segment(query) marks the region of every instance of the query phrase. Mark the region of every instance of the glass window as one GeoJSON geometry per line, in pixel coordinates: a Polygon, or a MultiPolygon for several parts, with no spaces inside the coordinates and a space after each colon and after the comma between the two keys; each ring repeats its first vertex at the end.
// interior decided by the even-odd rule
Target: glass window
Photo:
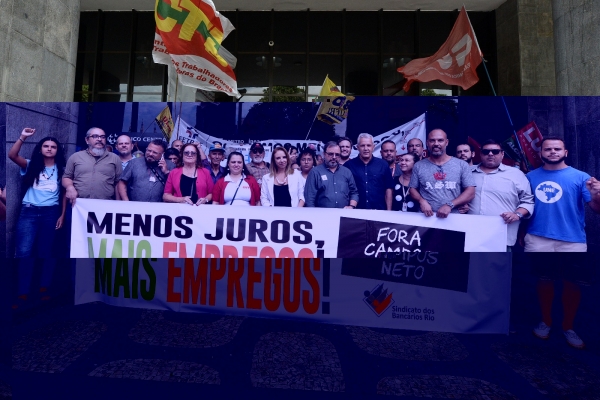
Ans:
{"type": "Polygon", "coordinates": [[[278,86],[301,86],[303,90],[306,83],[306,55],[275,55],[272,60],[273,64],[273,85],[278,86]]]}
{"type": "Polygon", "coordinates": [[[317,12],[309,11],[309,18],[310,25],[309,30],[309,52],[336,52],[341,53],[342,49],[342,12],[317,12]]]}
{"type": "Polygon", "coordinates": [[[96,50],[97,37],[98,25],[98,12],[82,12],[80,15],[79,36],[78,47],[78,52],[95,52],[96,50]]]}
{"type": "Polygon", "coordinates": [[[247,88],[249,94],[254,93],[261,94],[264,87],[268,87],[269,83],[268,70],[269,70],[268,55],[253,54],[238,55],[235,71],[237,79],[238,88],[247,88]]]}
{"type": "Polygon", "coordinates": [[[238,27],[236,27],[241,33],[238,37],[238,51],[255,51],[264,52],[269,51],[269,46],[268,44],[271,39],[271,12],[238,12],[238,27]]]}
{"type": "Polygon", "coordinates": [[[128,76],[129,54],[109,54],[101,54],[101,68],[96,77],[97,86],[96,91],[99,92],[116,92],[127,91],[128,76]],[[124,90],[120,89],[125,86],[124,90]]]}
{"type": "Polygon", "coordinates": [[[379,64],[377,56],[346,56],[346,73],[344,93],[348,95],[378,95],[379,64]]]}
{"type": "Polygon", "coordinates": [[[275,52],[284,51],[288,51],[305,52],[307,44],[306,34],[307,28],[307,11],[290,11],[288,12],[276,12],[274,20],[274,35],[273,39],[275,52]]]}
{"type": "Polygon", "coordinates": [[[133,97],[133,102],[160,102],[162,101],[161,96],[161,94],[156,95],[152,94],[134,94],[133,97]]]}
{"type": "Polygon", "coordinates": [[[151,52],[153,48],[154,36],[156,25],[153,12],[137,12],[137,23],[136,44],[135,49],[136,51],[151,52]]]}
{"type": "Polygon", "coordinates": [[[391,11],[383,13],[383,24],[382,28],[383,32],[383,53],[400,54],[410,55],[414,53],[414,40],[415,16],[415,12],[404,12],[391,11]]]}
{"type": "Polygon", "coordinates": [[[130,51],[131,36],[132,12],[105,12],[104,16],[103,43],[101,51],[105,52],[110,51],[130,51]]]}
{"type": "Polygon", "coordinates": [[[399,88],[402,93],[402,89],[397,84],[403,79],[403,75],[396,70],[400,67],[406,65],[411,59],[407,57],[395,56],[384,56],[381,66],[382,66],[382,75],[383,95],[393,95],[397,93],[399,88]]]}
{"type": "Polygon", "coordinates": [[[378,53],[378,34],[379,30],[378,17],[378,12],[346,12],[346,27],[345,50],[348,52],[361,52],[378,53]]]}
{"type": "Polygon", "coordinates": [[[456,20],[458,14],[451,12],[420,12],[419,43],[420,48],[419,51],[420,56],[426,56],[434,54],[442,45],[448,37],[456,20]]]}
{"type": "Polygon", "coordinates": [[[153,92],[162,93],[164,77],[166,66],[161,64],[155,64],[152,59],[152,55],[149,53],[145,54],[135,54],[134,73],[134,92],[153,92]]]}
{"type": "Polygon", "coordinates": [[[341,56],[317,55],[309,55],[309,79],[308,83],[309,87],[309,94],[313,94],[317,95],[319,94],[326,76],[328,75],[331,80],[342,90],[342,67],[341,56]]]}

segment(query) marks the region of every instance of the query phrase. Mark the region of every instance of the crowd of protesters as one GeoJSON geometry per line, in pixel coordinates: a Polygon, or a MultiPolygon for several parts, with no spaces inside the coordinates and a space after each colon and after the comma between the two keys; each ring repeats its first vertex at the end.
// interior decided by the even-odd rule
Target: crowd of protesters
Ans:
{"type": "MultiPolygon", "coordinates": [[[[359,134],[356,146],[358,157],[351,158],[353,144],[351,139],[343,137],[325,144],[321,154],[308,147],[300,151],[294,146],[274,147],[269,163],[265,159],[265,148],[258,142],[250,146],[250,163],[246,165],[244,155],[235,151],[228,154],[224,165],[226,150],[218,141],[210,145],[207,157],[200,145],[175,140],[170,149],[163,140],[152,140],[141,157],[134,157],[131,139],[125,134],[116,139],[117,155],[107,150],[106,133],[100,128],[88,129],[85,139],[87,147],[65,160],[62,144],[50,136],[37,141],[29,160],[19,154],[23,143],[35,135],[36,129],[26,127],[8,153],[9,158],[19,166],[23,177],[21,209],[17,225],[15,257],[20,260],[19,298],[26,301],[34,257],[46,258],[53,255],[54,233],[64,226],[67,201],[74,205],[78,198],[109,200],[180,203],[195,206],[221,205],[283,207],[310,207],[387,210],[399,212],[421,212],[427,217],[445,218],[453,213],[499,216],[507,225],[507,252],[519,246],[529,253],[541,252],[550,253],[543,261],[534,263],[534,270],[539,277],[538,293],[543,321],[533,330],[536,337],[547,339],[553,326],[551,313],[555,281],[563,281],[564,336],[572,347],[583,348],[583,342],[572,329],[581,296],[580,284],[591,282],[594,270],[584,257],[566,260],[553,253],[583,253],[587,251],[584,223],[586,202],[595,213],[600,213],[600,182],[565,163],[568,152],[562,139],[548,136],[540,143],[543,166],[525,175],[519,169],[501,164],[504,154],[501,144],[493,140],[486,141],[481,148],[481,163],[473,165],[474,151],[469,144],[458,144],[455,158],[447,152],[449,141],[444,130],[434,129],[428,133],[426,143],[414,138],[407,142],[408,153],[398,156],[395,142],[388,140],[382,143],[380,157],[374,157],[375,142],[370,134],[359,134]]],[[[53,268],[52,261],[47,259],[42,286],[42,290],[53,268]]]]}

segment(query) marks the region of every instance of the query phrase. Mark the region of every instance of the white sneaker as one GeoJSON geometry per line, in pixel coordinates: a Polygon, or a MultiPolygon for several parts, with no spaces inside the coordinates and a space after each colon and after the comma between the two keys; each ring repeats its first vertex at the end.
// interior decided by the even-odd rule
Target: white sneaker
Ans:
{"type": "Polygon", "coordinates": [[[551,327],[547,326],[544,322],[540,322],[540,323],[537,327],[533,329],[533,334],[537,337],[544,340],[549,338],[551,327]]]}
{"type": "Polygon", "coordinates": [[[568,344],[573,347],[579,349],[583,349],[585,346],[585,344],[579,336],[572,330],[568,330],[563,332],[567,341],[568,344]]]}

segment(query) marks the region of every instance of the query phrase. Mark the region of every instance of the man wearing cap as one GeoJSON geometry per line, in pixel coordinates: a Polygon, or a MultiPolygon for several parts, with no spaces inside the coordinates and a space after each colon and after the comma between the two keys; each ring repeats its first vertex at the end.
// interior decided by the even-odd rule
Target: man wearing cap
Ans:
{"type": "Polygon", "coordinates": [[[203,159],[202,161],[203,165],[209,172],[211,176],[213,183],[215,183],[221,178],[225,176],[225,168],[220,165],[224,157],[225,150],[220,142],[215,142],[209,147],[209,152],[208,159],[203,159]]]}
{"type": "Polygon", "coordinates": [[[258,142],[256,142],[251,145],[250,149],[250,153],[251,163],[247,164],[248,169],[260,186],[262,182],[262,177],[270,172],[269,169],[269,163],[264,161],[265,151],[263,146],[258,142]]]}

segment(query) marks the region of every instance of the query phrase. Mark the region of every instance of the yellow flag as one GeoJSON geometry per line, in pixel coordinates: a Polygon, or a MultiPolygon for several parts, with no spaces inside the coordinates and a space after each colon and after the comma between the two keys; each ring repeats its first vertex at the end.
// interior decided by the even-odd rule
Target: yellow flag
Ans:
{"type": "Polygon", "coordinates": [[[322,102],[317,113],[317,119],[328,124],[338,124],[344,121],[348,115],[348,105],[354,100],[354,96],[345,96],[333,82],[326,76],[324,83],[319,96],[314,100],[317,102],[322,102]]]}
{"type": "Polygon", "coordinates": [[[167,143],[169,143],[171,138],[172,133],[174,129],[174,123],[168,106],[167,105],[155,119],[157,123],[162,131],[167,143]]]}
{"type": "Polygon", "coordinates": [[[326,77],[320,93],[319,95],[320,97],[331,96],[337,97],[338,96],[344,96],[344,95],[335,84],[335,83],[330,80],[327,75],[326,77]]]}

